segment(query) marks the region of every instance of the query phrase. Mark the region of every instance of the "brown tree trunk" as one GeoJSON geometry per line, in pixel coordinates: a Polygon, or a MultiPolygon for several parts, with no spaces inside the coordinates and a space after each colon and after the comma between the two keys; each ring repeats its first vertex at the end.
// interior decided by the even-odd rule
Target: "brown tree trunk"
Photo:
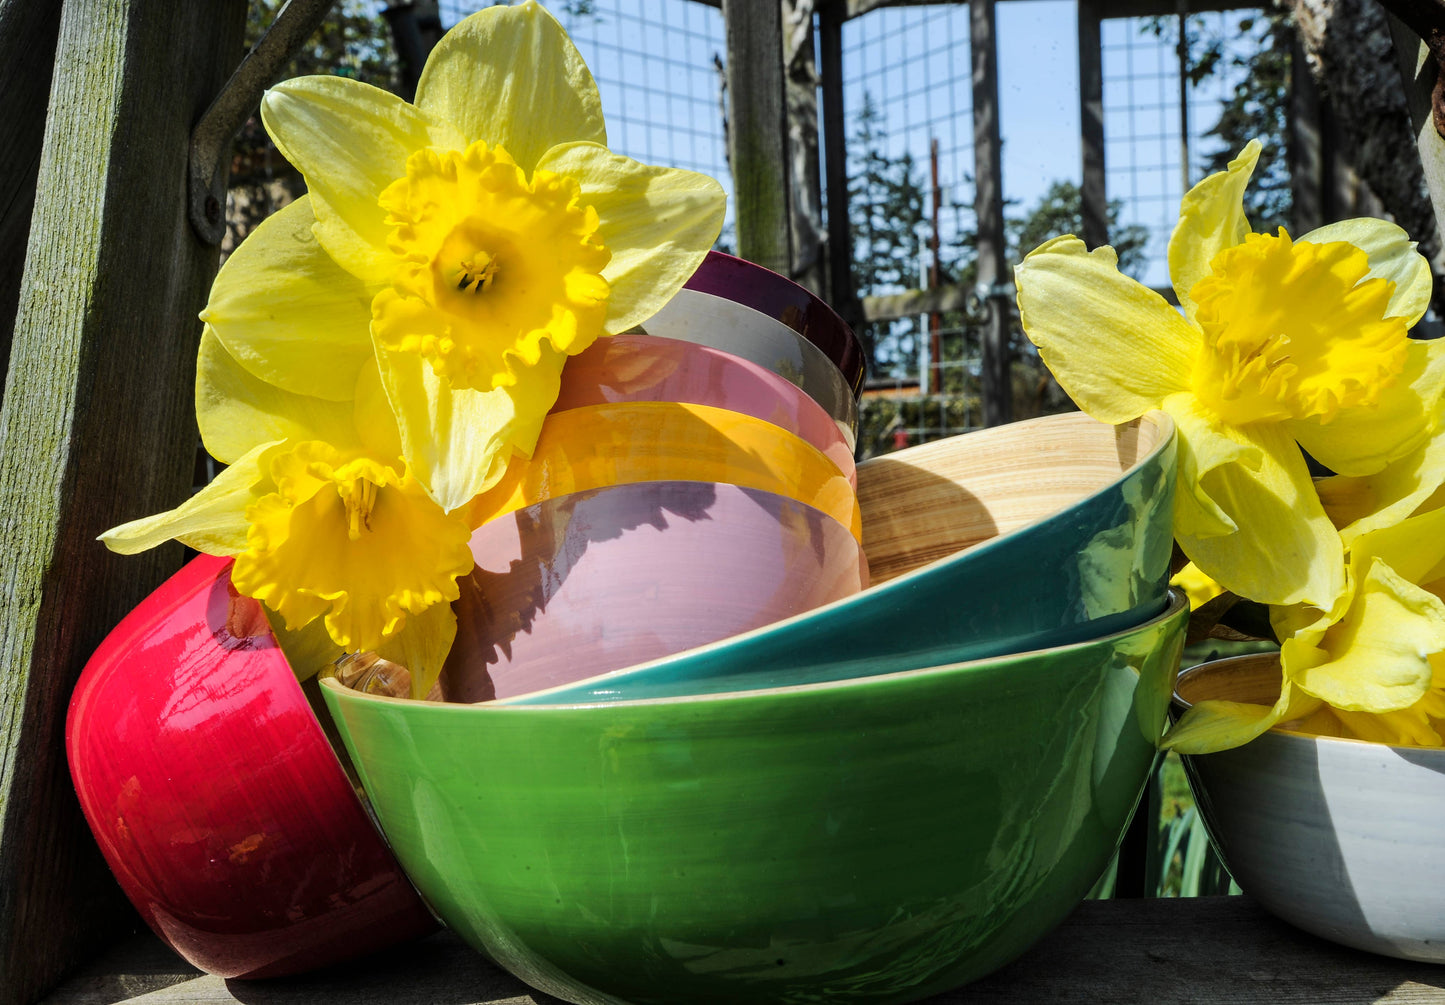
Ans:
{"type": "MultiPolygon", "coordinates": [[[[1441,240],[1427,192],[1404,93],[1400,83],[1400,72],[1385,13],[1375,0],[1289,0],[1311,75],[1328,100],[1344,135],[1346,152],[1357,174],[1363,179],[1397,223],[1419,242],[1420,251],[1433,263],[1437,277],[1441,274],[1441,240]]],[[[1437,282],[1436,305],[1441,301],[1437,282]]]]}

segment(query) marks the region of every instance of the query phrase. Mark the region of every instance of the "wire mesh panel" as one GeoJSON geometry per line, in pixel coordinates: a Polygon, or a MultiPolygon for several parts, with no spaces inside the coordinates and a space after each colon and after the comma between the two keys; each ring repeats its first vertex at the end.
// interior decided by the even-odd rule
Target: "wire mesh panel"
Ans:
{"type": "Polygon", "coordinates": [[[1250,65],[1268,43],[1266,22],[1256,8],[1162,17],[1110,19],[1102,23],[1106,188],[1109,199],[1121,203],[1115,227],[1142,226],[1148,231],[1140,280],[1155,287],[1168,285],[1167,243],[1177,218],[1184,189],[1219,167],[1218,156],[1230,152],[1219,132],[1221,111],[1248,75],[1250,65]]]}
{"type": "MultiPolygon", "coordinates": [[[[729,193],[732,189],[724,131],[722,71],[726,48],[721,10],[689,0],[573,0],[546,4],[564,25],[598,83],[610,149],[642,162],[703,172],[717,179],[729,193]]],[[[446,27],[490,3],[485,0],[445,0],[438,6],[446,27]]],[[[730,203],[723,244],[731,244],[732,208],[730,203]]]]}

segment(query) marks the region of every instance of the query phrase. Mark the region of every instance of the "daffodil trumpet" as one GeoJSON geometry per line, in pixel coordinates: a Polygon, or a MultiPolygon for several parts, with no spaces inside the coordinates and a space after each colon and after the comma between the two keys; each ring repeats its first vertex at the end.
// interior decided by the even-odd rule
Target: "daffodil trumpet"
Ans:
{"type": "Polygon", "coordinates": [[[716,181],[691,172],[645,165],[609,151],[596,86],[580,55],[552,16],[531,0],[516,7],[490,7],[462,21],[433,49],[413,103],[346,77],[304,77],[277,85],[263,99],[262,118],[276,145],[303,174],[310,193],[264,221],[224,264],[201,316],[206,326],[198,359],[197,416],[206,448],[229,468],[178,509],[117,527],[101,537],[115,551],[132,552],[174,538],[211,554],[236,556],[232,582],[266,604],[301,675],[343,650],[372,649],[413,669],[413,685],[424,695],[455,635],[456,578],[470,570],[468,505],[501,479],[514,455],[530,456],[557,391],[563,362],[601,337],[629,329],[656,313],[696,270],[721,230],[725,198],[716,181]]]}

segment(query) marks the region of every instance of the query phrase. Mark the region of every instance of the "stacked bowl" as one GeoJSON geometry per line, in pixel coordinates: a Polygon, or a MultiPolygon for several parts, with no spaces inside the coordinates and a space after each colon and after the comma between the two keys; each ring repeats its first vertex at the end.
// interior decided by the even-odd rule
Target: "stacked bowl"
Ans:
{"type": "Polygon", "coordinates": [[[910,448],[857,466],[858,500],[871,587],[803,613],[719,641],[604,673],[574,665],[571,682],[486,702],[418,701],[355,690],[329,674],[321,689],[380,823],[404,868],[441,919],[475,947],[531,985],[568,1002],[909,1002],[964,983],[1002,966],[1064,918],[1093,885],[1112,857],[1156,758],[1187,619],[1187,603],[1167,590],[1175,452],[1172,422],[1159,412],[1116,428],[1074,413],[910,448]]]}
{"type": "MultiPolygon", "coordinates": [[[[1071,413],[918,446],[853,466],[853,433],[862,357],[850,332],[810,293],[745,262],[717,255],[643,331],[607,338],[571,361],[535,454],[474,505],[476,569],[463,585],[457,643],[429,700],[410,699],[406,672],[327,672],[318,688],[391,854],[433,912],[474,946],[534,986],[570,1002],[911,1001],[979,977],[1015,957],[1066,915],[1107,867],[1152,766],[1174,679],[1188,606],[1167,588],[1176,437],[1163,412],[1115,428],[1071,413]]],[[[129,769],[99,710],[107,681],[135,646],[130,633],[83,677],[70,722],[71,761],[96,835],[113,826],[129,769]]],[[[205,596],[174,616],[203,621],[185,659],[217,668],[254,651],[285,667],[261,619],[247,619],[246,646],[231,642],[218,564],[201,574],[205,596]]],[[[245,823],[222,828],[219,811],[185,824],[245,856],[306,840],[276,824],[258,844],[245,823]]],[[[175,730],[230,685],[196,674],[172,686],[170,704],[144,713],[175,730]]],[[[416,933],[416,901],[349,941],[370,946],[416,933]]],[[[102,839],[118,875],[142,853],[102,839]]],[[[258,763],[285,763],[289,750],[249,750],[258,763]]],[[[231,974],[296,969],[290,958],[231,974]]],[[[255,808],[233,799],[228,811],[242,819],[255,808]]],[[[141,892],[169,912],[166,890],[141,892]]]]}
{"type": "Polygon", "coordinates": [[[458,641],[430,698],[461,702],[510,698],[646,662],[770,624],[856,593],[867,585],[853,455],[863,358],[857,340],[835,313],[798,285],[750,263],[713,252],[685,289],[641,330],[604,338],[566,364],[559,395],[530,458],[516,457],[502,482],[472,504],[474,570],[460,585],[458,641]]]}

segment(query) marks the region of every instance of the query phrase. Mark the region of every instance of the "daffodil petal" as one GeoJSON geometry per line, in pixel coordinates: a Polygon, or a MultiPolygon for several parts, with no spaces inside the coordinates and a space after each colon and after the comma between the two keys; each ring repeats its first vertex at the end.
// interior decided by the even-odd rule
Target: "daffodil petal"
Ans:
{"type": "Polygon", "coordinates": [[[1359,537],[1351,549],[1354,559],[1378,558],[1410,583],[1418,584],[1428,589],[1445,578],[1445,509],[1436,509],[1413,516],[1359,537]]]}
{"type": "Polygon", "coordinates": [[[338,402],[287,391],[261,380],[233,359],[209,325],[204,329],[197,360],[196,411],[202,438],[213,458],[230,465],[260,444],[289,439],[295,440],[322,439],[339,446],[360,446],[353,422],[353,404],[349,401],[338,402]]]}
{"type": "Polygon", "coordinates": [[[1262,149],[1258,140],[1251,140],[1236,158],[1229,162],[1226,170],[1209,175],[1186,193],[1181,202],[1180,218],[1171,236],[1168,251],[1168,263],[1172,283],[1179,301],[1189,319],[1195,317],[1195,305],[1189,294],[1196,283],[1210,273],[1210,263],[1219,252],[1243,242],[1251,230],[1243,209],[1243,195],[1262,149]]]}
{"type": "Polygon", "coordinates": [[[1413,327],[1424,315],[1430,303],[1433,292],[1433,278],[1428,261],[1416,251],[1416,245],[1404,229],[1393,223],[1375,218],[1357,218],[1325,225],[1298,238],[1297,242],[1325,243],[1335,241],[1348,242],[1365,251],[1369,260],[1369,274],[1371,278],[1383,278],[1395,283],[1395,289],[1389,301],[1387,316],[1407,318],[1407,325],[1413,327]]]}
{"type": "Polygon", "coordinates": [[[1363,576],[1357,576],[1353,600],[1343,617],[1326,632],[1320,644],[1327,658],[1322,661],[1310,660],[1300,667],[1291,666],[1292,646],[1281,646],[1286,675],[1303,689],[1339,709],[1369,712],[1387,712],[1405,709],[1417,702],[1431,686],[1432,672],[1428,654],[1445,649],[1445,602],[1410,582],[1377,557],[1367,562],[1363,576]]]}
{"type": "Polygon", "coordinates": [[[377,652],[384,658],[407,668],[410,674],[411,698],[423,699],[438,679],[457,632],[457,620],[450,603],[437,603],[418,614],[409,616],[401,631],[383,643],[377,652]]]}
{"type": "Polygon", "coordinates": [[[356,386],[354,404],[354,429],[367,453],[376,457],[400,461],[404,454],[397,421],[381,381],[378,364],[374,356],[361,371],[356,386]]]}
{"type": "Polygon", "coordinates": [[[219,556],[240,554],[246,547],[248,526],[244,512],[256,496],[257,485],[267,478],[264,473],[269,452],[280,444],[266,443],[257,446],[221,472],[212,482],[176,509],[126,523],[106,531],[99,538],[111,551],[127,555],[139,553],[172,539],[177,540],[198,551],[219,556]]]}
{"type": "MultiPolygon", "coordinates": [[[[372,287],[381,283],[391,268],[392,256],[386,245],[390,230],[378,198],[382,190],[406,172],[406,158],[415,150],[427,147],[459,150],[466,145],[461,133],[448,122],[428,114],[391,93],[356,80],[338,76],[307,76],[286,81],[267,91],[261,106],[264,125],[284,156],[301,171],[307,183],[317,221],[315,233],[322,246],[344,268],[372,287]]],[[[489,97],[473,98],[487,104],[489,97]]]]}
{"type": "Polygon", "coordinates": [[[1286,682],[1275,705],[1271,707],[1223,700],[1203,700],[1191,706],[1169,730],[1159,744],[1162,748],[1184,754],[1204,754],[1238,747],[1254,739],[1275,725],[1305,715],[1319,705],[1319,701],[1304,693],[1286,682]]]}
{"type": "Polygon", "coordinates": [[[464,504],[499,481],[514,450],[530,455],[544,419],[559,390],[561,366],[566,357],[543,345],[539,364],[519,370],[517,385],[484,391],[453,388],[435,375],[420,355],[377,349],[381,380],[397,419],[403,451],[419,482],[437,504],[449,512],[464,504]]]}
{"type": "Polygon", "coordinates": [[[312,677],[343,655],[345,651],[332,640],[322,619],[317,618],[296,629],[291,629],[286,626],[284,618],[263,604],[261,608],[265,613],[271,628],[297,680],[304,681],[312,677]]]}
{"type": "Polygon", "coordinates": [[[1178,474],[1174,513],[1176,531],[1197,538],[1216,537],[1233,533],[1237,528],[1233,519],[1203,488],[1203,476],[1216,468],[1229,464],[1258,465],[1258,446],[1230,435],[1221,424],[1204,409],[1193,395],[1187,392],[1179,392],[1166,398],[1161,406],[1174,420],[1179,431],[1178,450],[1178,474]]]}
{"type": "Polygon", "coordinates": [[[1030,253],[1015,270],[1022,327],[1062,387],[1084,411],[1103,422],[1127,422],[1160,405],[1167,396],[1189,387],[1192,357],[1202,338],[1162,297],[1117,270],[1117,254],[1106,246],[1089,253],[1081,240],[1069,235],[1051,240],[1030,253]]]}
{"type": "Polygon", "coordinates": [[[1378,473],[1360,477],[1335,476],[1316,483],[1317,492],[1333,522],[1340,527],[1341,537],[1348,546],[1360,536],[1397,523],[1421,508],[1433,508],[1435,495],[1445,481],[1445,436],[1433,435],[1410,454],[1391,463],[1378,473]]]}
{"type": "Polygon", "coordinates": [[[1231,534],[1199,536],[1190,525],[1176,526],[1176,537],[1185,553],[1201,570],[1232,592],[1260,603],[1284,605],[1305,602],[1329,610],[1344,588],[1343,544],[1314,492],[1308,469],[1294,442],[1281,428],[1261,424],[1240,429],[1221,424],[1215,431],[1237,443],[1254,448],[1244,460],[1217,464],[1200,472],[1199,492],[1209,497],[1238,528],[1231,534]]]}
{"type": "Polygon", "coordinates": [[[221,268],[201,316],[216,332],[232,356],[255,375],[285,390],[338,401],[350,399],[359,369],[372,353],[369,334],[371,290],[331,260],[310,231],[315,221],[309,197],[304,196],[265,220],[246,238],[221,268]]]}
{"type": "Polygon", "coordinates": [[[529,175],[545,151],[560,143],[576,140],[606,143],[601,104],[596,85],[580,54],[552,15],[534,2],[514,7],[490,7],[469,16],[446,33],[429,56],[417,87],[416,104],[425,112],[454,124],[468,143],[480,140],[503,147],[529,175]]]}
{"type": "Polygon", "coordinates": [[[1341,408],[1328,424],[1312,419],[1288,420],[1287,427],[1304,449],[1331,470],[1341,475],[1358,476],[1375,473],[1393,461],[1416,451],[1435,431],[1445,384],[1445,340],[1422,341],[1410,339],[1405,356],[1405,369],[1375,402],[1341,408]]]}
{"type": "Polygon", "coordinates": [[[698,268],[720,232],[725,213],[726,194],[714,179],[691,171],[645,165],[593,143],[571,143],[548,150],[537,167],[575,178],[581,186],[583,200],[596,210],[600,219],[599,236],[613,256],[602,272],[610,287],[605,333],[614,334],[647,320],[672,298],[698,268]]]}

